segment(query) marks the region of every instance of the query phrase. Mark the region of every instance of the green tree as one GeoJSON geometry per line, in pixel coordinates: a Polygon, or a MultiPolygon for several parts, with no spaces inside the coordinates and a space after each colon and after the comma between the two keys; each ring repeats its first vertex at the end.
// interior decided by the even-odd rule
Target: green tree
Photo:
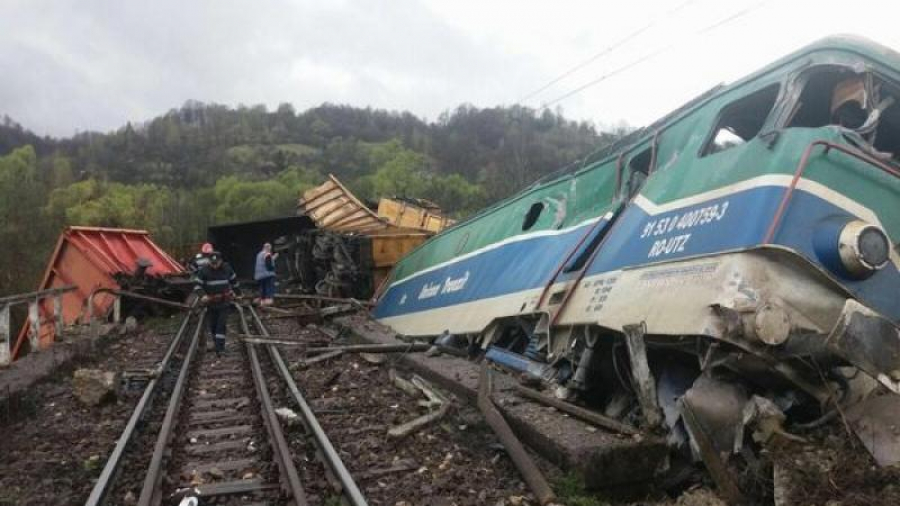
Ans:
{"type": "Polygon", "coordinates": [[[52,246],[47,239],[47,227],[41,218],[41,211],[45,190],[38,178],[37,167],[37,155],[30,145],[15,150],[7,156],[0,157],[0,294],[5,294],[26,291],[36,283],[42,266],[41,261],[46,253],[52,246]]]}

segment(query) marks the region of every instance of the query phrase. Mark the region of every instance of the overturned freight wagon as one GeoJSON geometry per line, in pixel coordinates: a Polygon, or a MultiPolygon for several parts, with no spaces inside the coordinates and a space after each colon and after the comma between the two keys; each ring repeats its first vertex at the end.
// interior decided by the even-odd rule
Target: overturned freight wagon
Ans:
{"type": "Polygon", "coordinates": [[[454,224],[453,220],[443,215],[439,207],[427,200],[401,197],[381,198],[376,206],[368,206],[361,201],[331,174],[322,185],[305,192],[298,204],[298,212],[313,219],[320,228],[345,235],[366,236],[370,242],[373,273],[373,287],[379,287],[386,279],[388,274],[398,260],[434,234],[454,224]]]}
{"type": "Polygon", "coordinates": [[[63,231],[50,258],[38,291],[73,287],[55,298],[44,298],[38,301],[33,317],[23,326],[11,351],[13,361],[28,345],[46,349],[58,338],[57,332],[61,325],[72,325],[87,317],[108,317],[118,296],[109,292],[113,290],[122,290],[178,299],[183,295],[186,280],[182,267],[152,241],[148,231],[108,228],[70,226],[63,231]],[[35,329],[31,322],[38,322],[35,329]]]}
{"type": "Polygon", "coordinates": [[[270,242],[279,254],[276,266],[281,284],[295,290],[327,296],[369,298],[383,282],[397,261],[436,232],[453,223],[432,203],[417,199],[382,198],[377,205],[369,206],[358,199],[332,175],[323,184],[306,192],[299,201],[297,216],[214,226],[208,228],[208,239],[229,260],[239,277],[252,280],[255,257],[264,242],[270,242]]]}
{"type": "MultiPolygon", "coordinates": [[[[733,84],[716,87],[652,125],[581,161],[576,168],[539,183],[430,239],[397,264],[374,311],[374,316],[406,336],[458,335],[484,350],[488,359],[542,379],[562,397],[578,398],[617,418],[667,432],[673,451],[672,472],[702,460],[728,500],[738,502],[757,485],[742,478],[761,475],[767,463],[759,456],[763,439],[752,439],[745,427],[763,419],[786,423],[786,431],[816,423],[864,396],[887,394],[894,408],[900,407],[900,269],[895,243],[900,227],[900,54],[865,40],[835,36],[810,45],[733,84]],[[858,393],[850,379],[860,372],[880,382],[881,388],[858,393]]],[[[890,410],[874,413],[864,407],[852,411],[866,415],[869,433],[859,435],[868,448],[900,448],[892,435],[873,429],[890,410]]],[[[892,451],[878,463],[900,462],[900,452],[892,451]]]]}

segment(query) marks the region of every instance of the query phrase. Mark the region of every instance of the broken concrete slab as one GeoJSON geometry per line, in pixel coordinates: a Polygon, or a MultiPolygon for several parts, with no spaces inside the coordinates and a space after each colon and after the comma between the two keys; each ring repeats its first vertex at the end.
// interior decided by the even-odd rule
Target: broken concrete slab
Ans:
{"type": "Polygon", "coordinates": [[[78,328],[70,328],[66,340],[38,353],[32,353],[22,357],[8,366],[0,369],[0,401],[9,397],[25,394],[30,387],[70,364],[76,358],[89,356],[92,352],[94,342],[88,338],[87,333],[77,335],[76,330],[83,330],[78,328]]]}
{"type": "MultiPolygon", "coordinates": [[[[644,482],[652,479],[656,471],[664,464],[668,451],[663,439],[653,436],[624,436],[600,430],[589,424],[532,401],[523,400],[515,391],[516,381],[508,375],[499,373],[494,376],[494,401],[506,420],[523,442],[551,463],[578,472],[588,487],[595,489],[644,482]]],[[[473,405],[477,402],[479,379],[479,365],[469,360],[446,354],[430,358],[423,354],[401,354],[398,362],[441,388],[450,392],[473,405]]],[[[364,315],[352,315],[335,318],[334,323],[353,331],[358,340],[371,343],[386,344],[402,343],[391,329],[370,320],[364,315]]]]}

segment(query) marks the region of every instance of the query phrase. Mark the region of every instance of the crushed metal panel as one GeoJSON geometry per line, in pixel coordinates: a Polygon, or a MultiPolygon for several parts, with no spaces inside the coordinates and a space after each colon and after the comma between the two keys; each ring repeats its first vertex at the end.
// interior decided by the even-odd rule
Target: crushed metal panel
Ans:
{"type": "Polygon", "coordinates": [[[900,329],[889,320],[852,299],[848,299],[838,320],[826,341],[827,346],[834,352],[876,379],[895,393],[900,393],[900,329]]]}
{"type": "Polygon", "coordinates": [[[657,403],[656,382],[648,365],[644,336],[646,329],[645,323],[625,325],[623,331],[625,335],[626,345],[630,360],[632,376],[640,406],[648,426],[653,427],[659,426],[663,420],[663,414],[657,403]]]}
{"type": "Polygon", "coordinates": [[[320,186],[310,189],[304,193],[298,204],[298,212],[313,219],[319,227],[342,231],[377,230],[387,228],[388,224],[359,200],[330,173],[327,181],[320,186]]]}
{"type": "Polygon", "coordinates": [[[870,398],[851,407],[846,413],[846,418],[854,432],[875,460],[879,466],[890,466],[900,462],[900,396],[889,394],[870,398]]]}
{"type": "Polygon", "coordinates": [[[306,191],[298,203],[298,213],[310,217],[318,227],[343,232],[376,233],[380,231],[417,231],[433,234],[456,223],[441,214],[439,207],[428,201],[417,199],[382,198],[379,202],[377,211],[371,209],[359,199],[335,177],[329,174],[328,179],[321,185],[306,191]]]}
{"type": "Polygon", "coordinates": [[[719,453],[730,453],[734,450],[735,435],[743,424],[743,417],[745,406],[749,399],[747,393],[738,385],[718,380],[702,374],[683,397],[683,404],[689,406],[700,426],[707,435],[715,449],[719,453]]]}
{"type": "Polygon", "coordinates": [[[746,500],[739,487],[738,482],[725,461],[715,447],[714,441],[706,432],[697,416],[689,406],[685,405],[683,409],[683,418],[687,429],[697,450],[700,455],[719,491],[729,504],[745,504],[746,500]]]}

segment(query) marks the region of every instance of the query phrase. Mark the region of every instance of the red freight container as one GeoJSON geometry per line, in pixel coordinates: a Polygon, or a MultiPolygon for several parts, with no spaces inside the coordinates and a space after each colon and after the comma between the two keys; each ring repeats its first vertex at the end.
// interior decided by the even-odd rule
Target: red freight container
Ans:
{"type": "MultiPolygon", "coordinates": [[[[148,231],[74,226],[64,230],[59,239],[47,267],[39,290],[72,285],[78,288],[62,295],[62,318],[65,325],[75,324],[85,313],[85,305],[91,293],[98,288],[120,289],[115,277],[120,274],[130,274],[138,271],[140,259],[143,265],[149,265],[144,273],[151,276],[166,276],[184,273],[184,268],[162,250],[151,240],[148,231]]],[[[41,303],[39,311],[41,324],[39,341],[41,349],[50,346],[55,339],[55,327],[53,321],[53,299],[47,299],[41,303]]],[[[106,316],[111,311],[115,296],[102,293],[94,297],[92,311],[94,316],[106,316]]],[[[12,353],[13,361],[17,356],[23,343],[27,339],[28,323],[26,323],[19,335],[12,353]]]]}

